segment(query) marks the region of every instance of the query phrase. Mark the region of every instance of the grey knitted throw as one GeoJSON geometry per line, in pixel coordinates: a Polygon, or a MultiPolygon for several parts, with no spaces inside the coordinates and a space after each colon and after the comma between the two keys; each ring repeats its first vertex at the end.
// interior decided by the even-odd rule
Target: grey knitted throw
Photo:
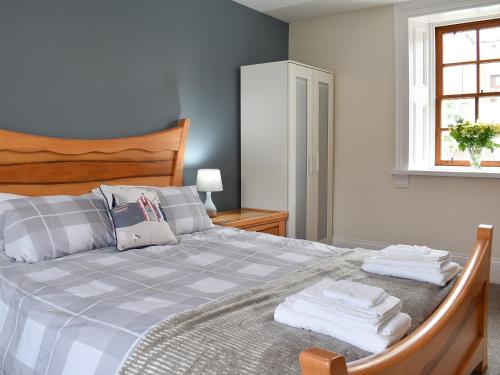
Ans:
{"type": "Polygon", "coordinates": [[[343,342],[326,336],[280,324],[273,320],[274,309],[287,297],[307,287],[324,278],[348,279],[383,288],[391,295],[398,297],[403,301],[402,311],[408,313],[412,318],[411,332],[423,322],[445,298],[454,284],[455,279],[443,288],[425,283],[364,273],[360,268],[365,257],[372,255],[374,251],[358,249],[304,268],[258,288],[211,303],[178,315],[158,325],[138,344],[119,372],[124,375],[169,374],[231,375],[236,374],[300,374],[298,357],[301,351],[310,347],[319,347],[341,353],[350,361],[364,357],[370,354],[343,342]]]}

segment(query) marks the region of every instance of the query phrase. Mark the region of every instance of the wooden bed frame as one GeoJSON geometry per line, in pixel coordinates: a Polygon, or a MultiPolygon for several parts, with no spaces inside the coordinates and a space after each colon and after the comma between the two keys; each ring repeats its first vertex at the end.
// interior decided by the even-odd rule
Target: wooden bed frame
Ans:
{"type": "Polygon", "coordinates": [[[119,185],[182,186],[184,155],[190,121],[189,119],[180,119],[176,127],[155,133],[134,137],[99,140],[65,139],[32,135],[0,129],[0,192],[27,195],[54,195],[59,194],[76,195],[88,192],[101,184],[119,185]]]}
{"type": "Polygon", "coordinates": [[[487,367],[487,333],[488,299],[491,250],[493,227],[486,225],[480,225],[477,231],[477,238],[471,254],[462,274],[446,299],[431,316],[410,335],[381,353],[347,364],[343,356],[322,349],[312,348],[301,353],[300,360],[303,375],[409,375],[424,374],[447,375],[470,375],[474,370],[483,373],[487,367]]]}
{"type": "MultiPolygon", "coordinates": [[[[161,186],[181,186],[184,156],[190,120],[182,119],[175,128],[142,136],[104,140],[84,140],[64,139],[29,135],[0,129],[0,191],[26,195],[83,194],[102,183],[115,184],[161,186]]],[[[460,278],[446,299],[434,313],[414,332],[382,353],[347,364],[341,355],[318,348],[308,349],[301,353],[300,360],[303,375],[413,375],[420,374],[453,375],[470,374],[473,370],[484,371],[487,365],[487,319],[489,278],[492,236],[493,227],[482,225],[477,232],[477,239],[471,255],[460,278]]]]}

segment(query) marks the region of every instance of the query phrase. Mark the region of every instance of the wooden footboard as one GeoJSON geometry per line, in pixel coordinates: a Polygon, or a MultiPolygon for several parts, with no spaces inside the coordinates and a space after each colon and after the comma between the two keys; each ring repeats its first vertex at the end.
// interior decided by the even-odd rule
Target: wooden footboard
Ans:
{"type": "Polygon", "coordinates": [[[395,375],[402,374],[469,375],[474,371],[485,372],[487,365],[487,324],[489,280],[492,236],[493,228],[487,225],[480,225],[477,231],[477,238],[471,254],[462,274],[446,299],[426,321],[410,335],[381,353],[347,364],[343,356],[324,350],[316,348],[307,349],[300,354],[300,361],[303,375],[395,375]]]}

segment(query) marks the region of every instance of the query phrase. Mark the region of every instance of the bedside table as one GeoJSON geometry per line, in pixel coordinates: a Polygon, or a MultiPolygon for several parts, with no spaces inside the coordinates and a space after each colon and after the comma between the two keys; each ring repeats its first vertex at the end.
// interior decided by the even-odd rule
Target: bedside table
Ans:
{"type": "Polygon", "coordinates": [[[227,211],[218,213],[216,217],[212,218],[212,222],[216,225],[239,228],[250,231],[261,232],[286,237],[286,222],[288,218],[288,212],[246,208],[239,209],[241,210],[227,211]]]}

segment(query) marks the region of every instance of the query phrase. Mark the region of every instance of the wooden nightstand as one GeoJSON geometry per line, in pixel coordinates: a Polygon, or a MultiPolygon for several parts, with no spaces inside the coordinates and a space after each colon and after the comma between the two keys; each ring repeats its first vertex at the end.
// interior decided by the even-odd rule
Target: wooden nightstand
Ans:
{"type": "Polygon", "coordinates": [[[212,222],[216,225],[239,228],[250,231],[262,232],[280,236],[286,236],[286,222],[288,218],[288,212],[245,208],[239,210],[219,212],[216,217],[212,218],[212,222]]]}

